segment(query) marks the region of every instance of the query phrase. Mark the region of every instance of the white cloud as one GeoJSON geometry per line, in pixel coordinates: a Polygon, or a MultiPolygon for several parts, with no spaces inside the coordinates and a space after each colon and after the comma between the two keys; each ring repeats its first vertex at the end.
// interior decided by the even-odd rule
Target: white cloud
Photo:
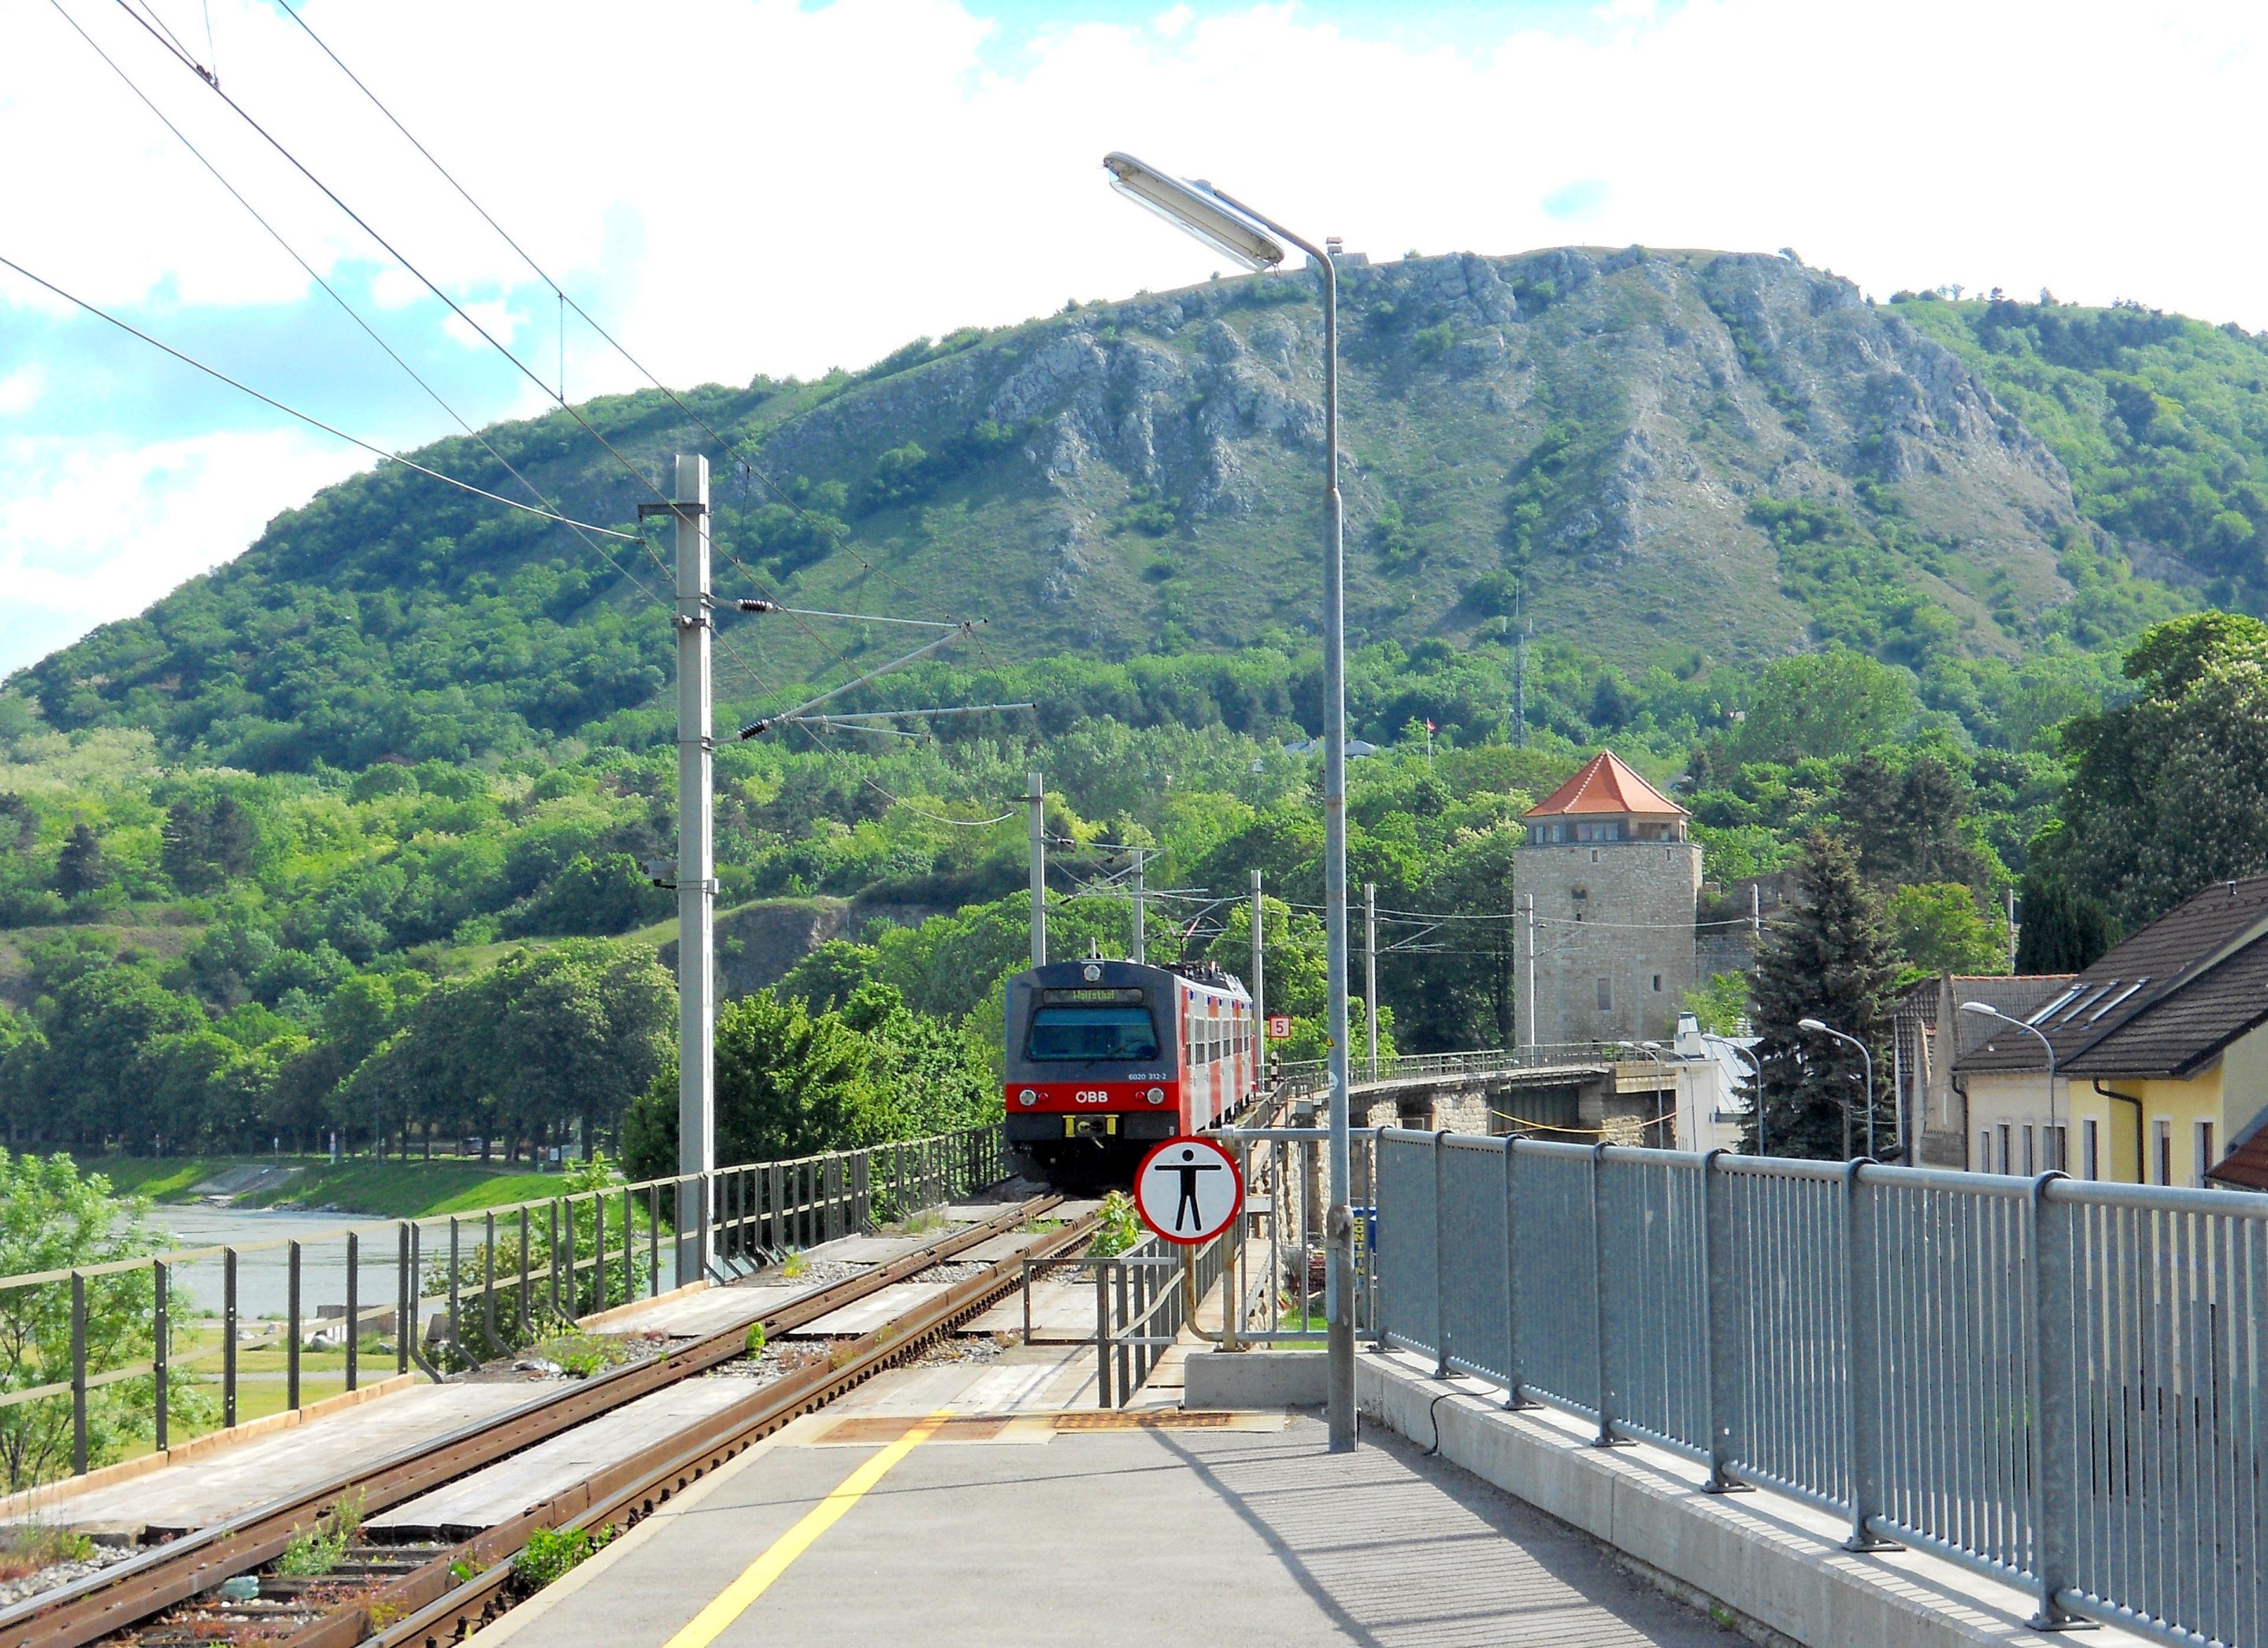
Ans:
{"type": "MultiPolygon", "coordinates": [[[[1411,246],[1505,253],[1564,241],[1799,250],[1876,292],[1951,281],[2102,302],[2122,297],[2268,327],[2268,221],[2229,205],[2230,158],[2251,152],[2255,110],[2268,102],[2268,18],[2231,0],[2174,0],[2139,11],[2104,0],[1910,0],[1889,27],[1879,9],[1792,0],[1602,1],[1559,35],[1512,23],[1487,50],[1423,52],[1307,19],[1295,5],[1128,7],[1123,23],[1064,23],[1003,50],[990,22],[952,0],[684,0],[634,19],[603,0],[401,0],[384,7],[308,0],[306,15],[532,252],[672,381],[730,380],[865,363],[916,334],[1014,320],[1081,299],[1202,280],[1218,261],[1109,195],[1098,160],[1115,147],[1232,187],[1307,232],[1385,255],[1411,246]]],[[[302,297],[306,282],[45,7],[0,17],[0,152],[43,157],[0,174],[0,221],[47,224],[33,265],[99,299],[202,314],[302,297]]],[[[551,317],[528,318],[528,271],[265,0],[213,0],[222,83],[436,278],[518,327],[538,376],[556,371],[551,317]]],[[[380,256],[374,246],[113,7],[65,3],[321,268],[380,256]]],[[[636,376],[593,339],[570,337],[568,378],[576,395],[631,386],[636,376]]],[[[298,473],[246,467],[232,519],[251,520],[298,498],[298,473]]],[[[376,301],[399,307],[418,296],[408,276],[379,275],[376,301]]],[[[228,549],[200,541],[171,577],[228,549]]]]}
{"type": "Polygon", "coordinates": [[[39,363],[33,362],[0,378],[0,416],[14,416],[30,409],[44,394],[47,386],[47,372],[39,363]]]}
{"type": "Polygon", "coordinates": [[[132,615],[185,578],[237,555],[277,511],[358,468],[360,457],[319,436],[282,431],[221,435],[97,451],[80,442],[33,438],[0,439],[0,673],[30,661],[103,622],[132,615]]]}

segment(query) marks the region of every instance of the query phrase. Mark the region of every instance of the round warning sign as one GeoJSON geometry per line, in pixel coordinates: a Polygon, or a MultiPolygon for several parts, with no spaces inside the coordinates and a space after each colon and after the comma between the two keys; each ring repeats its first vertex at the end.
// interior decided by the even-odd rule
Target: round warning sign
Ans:
{"type": "Polygon", "coordinates": [[[1144,1159],[1135,1177],[1134,1196],[1138,1213],[1151,1231],[1165,1240],[1183,1244],[1204,1243],[1227,1229],[1241,1207],[1245,1188],[1234,1158],[1217,1144],[1197,1137],[1178,1137],[1156,1146],[1144,1159]]]}

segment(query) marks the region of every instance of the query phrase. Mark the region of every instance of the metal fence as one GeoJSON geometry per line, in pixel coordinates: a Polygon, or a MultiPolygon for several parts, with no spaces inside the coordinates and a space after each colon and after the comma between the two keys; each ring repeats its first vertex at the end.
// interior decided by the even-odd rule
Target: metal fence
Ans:
{"type": "MultiPolygon", "coordinates": [[[[1675,1066],[1677,1059],[1651,1052],[1633,1043],[1587,1041],[1560,1044],[1535,1044],[1514,1048],[1381,1056],[1376,1078],[1380,1082],[1609,1064],[1622,1061],[1646,1061],[1675,1066]]],[[[1280,1061],[1276,1067],[1281,1078],[1309,1093],[1325,1084],[1328,1067],[1324,1061],[1280,1061]]],[[[1369,1063],[1359,1047],[1350,1056],[1350,1078],[1358,1088],[1370,1083],[1369,1063]]]]}
{"type": "Polygon", "coordinates": [[[898,1218],[1005,1179],[1011,1171],[1004,1130],[998,1125],[939,1137],[583,1191],[463,1214],[359,1224],[262,1241],[219,1245],[0,1279],[0,1330],[21,1352],[0,1392],[0,1437],[24,1481],[86,1471],[94,1434],[117,1421],[139,1425],[159,1451],[170,1446],[184,1416],[195,1430],[237,1424],[260,1387],[281,1385],[279,1410],[298,1410],[317,1393],[357,1391],[371,1378],[418,1372],[435,1379],[522,1348],[583,1318],[677,1286],[674,1227],[681,1197],[699,1224],[713,1277],[739,1276],[796,1250],[898,1218]],[[245,1358],[282,1364],[247,1371],[245,1358]]]}
{"type": "Polygon", "coordinates": [[[1765,1485],[1849,1518],[1854,1549],[1896,1542],[1930,1550],[2034,1589],[2043,1625],[2092,1616],[2175,1642],[2268,1643],[2268,1500],[2262,1482],[2268,1343],[2268,1196],[1887,1167],[1380,1129],[1377,1133],[1376,1338],[1506,1387],[1508,1407],[1545,1402],[1594,1421],[1600,1442],[1645,1438],[1708,1465],[1712,1489],[1765,1485]]]}
{"type": "Polygon", "coordinates": [[[1092,1276],[1095,1300],[1098,1406],[1108,1409],[1125,1407],[1185,1327],[1195,1325],[1190,1307],[1221,1283],[1233,1257],[1231,1239],[1225,1235],[1190,1249],[1149,1236],[1120,1254],[1071,1256],[1024,1262],[1025,1340],[1032,1340],[1030,1290],[1035,1275],[1065,1269],[1083,1270],[1092,1276]]]}

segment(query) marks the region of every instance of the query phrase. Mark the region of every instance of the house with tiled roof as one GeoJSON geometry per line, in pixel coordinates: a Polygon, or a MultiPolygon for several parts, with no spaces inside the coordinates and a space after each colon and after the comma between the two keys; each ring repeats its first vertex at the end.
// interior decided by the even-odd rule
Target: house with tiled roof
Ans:
{"type": "Polygon", "coordinates": [[[1977,1171],[2029,1173],[2057,1167],[2085,1178],[2175,1185],[2268,1185],[2268,1152],[2260,1144],[2268,1125],[2268,876],[2213,884],[2128,938],[2014,1024],[1971,1014],[1985,1034],[1955,1060],[1954,1080],[1966,1093],[1968,1166],[1977,1171]]]}
{"type": "Polygon", "coordinates": [[[1702,879],[1701,849],[1688,838],[1689,813],[1610,751],[1601,751],[1550,796],[1522,815],[1527,836],[1514,852],[1514,888],[1522,967],[1516,1016],[1523,1044],[1658,1040],[1672,1036],[1683,996],[1699,984],[1694,924],[1702,879]]]}

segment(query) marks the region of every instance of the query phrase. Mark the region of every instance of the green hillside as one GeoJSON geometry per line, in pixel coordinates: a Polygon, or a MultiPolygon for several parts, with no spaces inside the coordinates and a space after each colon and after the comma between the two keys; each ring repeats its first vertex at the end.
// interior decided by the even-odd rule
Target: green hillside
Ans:
{"type": "MultiPolygon", "coordinates": [[[[1757,662],[1829,642],[1902,665],[1981,742],[2015,744],[2106,678],[2086,657],[2183,604],[2259,601],[2264,354],[2254,338],[2155,313],[1919,298],[1870,306],[1846,281],[1778,257],[1626,250],[1418,259],[1346,272],[1344,336],[1351,634],[1374,661],[1354,695],[1359,728],[1376,737],[1421,714],[1477,738],[1504,726],[1514,601],[1536,634],[1537,718],[1571,733],[1729,713],[1757,662]]],[[[906,347],[863,373],[688,395],[733,449],[715,451],[718,593],[784,593],[800,605],[991,621],[953,669],[1041,691],[1042,728],[1105,712],[1138,721],[1214,720],[1261,734],[1313,721],[1319,320],[1311,275],[1238,278],[906,347]]],[[[243,557],[12,678],[7,693],[51,727],[144,726],[168,754],[264,771],[506,755],[578,741],[642,745],[668,725],[669,629],[635,581],[666,592],[657,558],[616,544],[612,563],[566,532],[386,465],[278,517],[243,557]]],[[[726,714],[888,650],[902,634],[744,616],[727,622],[718,689],[726,714]]],[[[497,448],[575,514],[629,528],[645,493],[563,415],[490,431],[497,448]]],[[[647,467],[716,444],[657,394],[591,401],[585,415],[647,467]]],[[[471,442],[425,448],[419,460],[501,490],[512,484],[471,442]]]]}

